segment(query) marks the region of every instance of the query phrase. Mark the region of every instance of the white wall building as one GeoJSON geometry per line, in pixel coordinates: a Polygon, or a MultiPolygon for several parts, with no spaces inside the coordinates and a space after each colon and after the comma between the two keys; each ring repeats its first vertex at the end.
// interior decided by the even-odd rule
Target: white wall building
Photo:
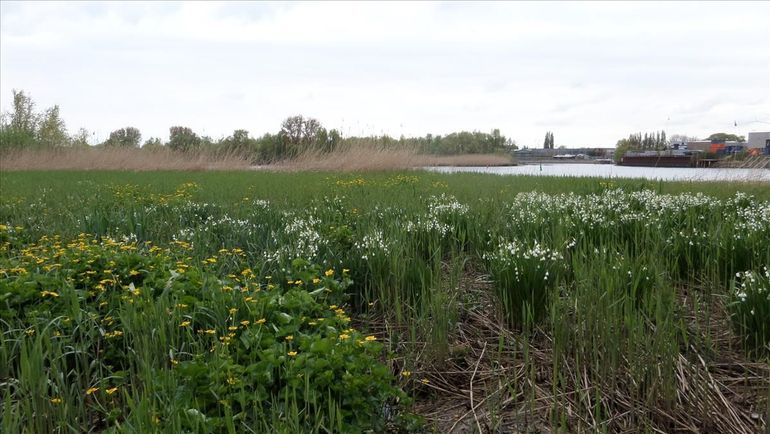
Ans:
{"type": "Polygon", "coordinates": [[[748,148],[757,148],[762,149],[770,147],[770,132],[749,132],[747,144],[748,148]]]}

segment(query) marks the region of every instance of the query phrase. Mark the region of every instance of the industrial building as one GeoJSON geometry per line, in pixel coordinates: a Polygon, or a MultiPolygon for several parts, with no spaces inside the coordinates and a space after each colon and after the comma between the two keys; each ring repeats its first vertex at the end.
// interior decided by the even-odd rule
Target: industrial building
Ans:
{"type": "Polygon", "coordinates": [[[770,150],[770,132],[749,132],[748,135],[747,147],[750,149],[759,149],[770,150]]]}

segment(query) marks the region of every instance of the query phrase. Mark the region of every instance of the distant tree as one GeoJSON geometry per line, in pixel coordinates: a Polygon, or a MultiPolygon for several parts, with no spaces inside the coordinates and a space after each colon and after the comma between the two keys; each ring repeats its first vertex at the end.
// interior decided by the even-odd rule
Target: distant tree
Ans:
{"type": "Polygon", "coordinates": [[[257,140],[250,137],[247,130],[240,129],[234,131],[232,135],[220,141],[220,152],[227,154],[233,154],[243,156],[253,156],[257,148],[257,140]]]}
{"type": "Polygon", "coordinates": [[[88,139],[89,139],[90,135],[89,131],[84,128],[80,128],[74,135],[70,136],[69,141],[72,147],[86,147],[90,146],[88,139]]]}
{"type": "Polygon", "coordinates": [[[280,136],[289,143],[295,145],[306,145],[312,142],[316,136],[320,128],[322,128],[320,123],[317,119],[311,118],[306,118],[300,115],[296,115],[288,118],[283,121],[281,127],[280,136]]]}
{"type": "Polygon", "coordinates": [[[330,152],[335,150],[342,140],[342,137],[340,133],[337,129],[330,129],[327,140],[325,144],[325,149],[330,152]]]}
{"type": "Polygon", "coordinates": [[[543,149],[554,149],[554,137],[553,133],[549,131],[550,132],[547,132],[545,137],[543,149]]]}
{"type": "Polygon", "coordinates": [[[699,140],[698,138],[693,136],[689,136],[685,134],[675,134],[670,137],[670,141],[673,142],[684,143],[697,141],[699,140]]]}
{"type": "Polygon", "coordinates": [[[108,139],[104,143],[105,147],[137,148],[140,146],[141,140],[141,133],[136,127],[125,127],[111,132],[108,139]]]}
{"type": "Polygon", "coordinates": [[[168,148],[175,151],[186,152],[198,150],[201,146],[202,141],[200,137],[187,127],[175,126],[170,128],[169,140],[167,144],[168,148]]]}
{"type": "Polygon", "coordinates": [[[13,102],[11,111],[3,114],[0,124],[0,149],[13,148],[17,147],[24,148],[36,145],[37,117],[34,111],[35,105],[30,96],[26,94],[23,90],[13,90],[13,102]]]}
{"type": "Polygon", "coordinates": [[[30,137],[34,137],[36,130],[37,119],[33,109],[35,105],[30,96],[25,94],[23,90],[19,91],[13,90],[13,109],[10,116],[10,127],[20,133],[28,134],[30,137]]]}
{"type": "Polygon", "coordinates": [[[306,118],[301,115],[296,115],[285,119],[282,123],[279,135],[282,143],[281,155],[291,157],[315,145],[320,131],[322,127],[319,121],[313,118],[306,118]]]}
{"type": "Polygon", "coordinates": [[[742,143],[746,141],[745,136],[739,136],[734,134],[724,133],[715,133],[710,135],[707,139],[715,143],[725,142],[730,141],[740,142],[742,143]]]}
{"type": "Polygon", "coordinates": [[[147,139],[142,146],[143,151],[144,150],[150,150],[152,151],[162,149],[163,145],[161,140],[160,139],[155,137],[150,137],[152,138],[147,139]]]}
{"type": "Polygon", "coordinates": [[[616,162],[620,162],[621,158],[631,149],[633,148],[632,140],[630,140],[634,137],[633,135],[627,139],[622,139],[617,142],[615,151],[614,156],[616,162]]]}
{"type": "Polygon", "coordinates": [[[37,139],[40,146],[46,148],[65,146],[69,145],[69,138],[67,134],[65,123],[60,116],[59,106],[55,105],[44,112],[40,119],[37,131],[37,139]]]}

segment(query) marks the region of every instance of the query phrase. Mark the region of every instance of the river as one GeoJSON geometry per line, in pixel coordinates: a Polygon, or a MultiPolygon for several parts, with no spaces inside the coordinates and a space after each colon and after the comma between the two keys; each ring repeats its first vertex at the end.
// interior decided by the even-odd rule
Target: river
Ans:
{"type": "Polygon", "coordinates": [[[425,169],[444,173],[471,172],[489,173],[503,175],[571,176],[575,177],[640,178],[654,180],[703,181],[759,181],[770,182],[770,169],[703,168],[667,168],[619,166],[608,164],[545,164],[539,165],[468,167],[451,166],[447,167],[430,167],[425,169]]]}

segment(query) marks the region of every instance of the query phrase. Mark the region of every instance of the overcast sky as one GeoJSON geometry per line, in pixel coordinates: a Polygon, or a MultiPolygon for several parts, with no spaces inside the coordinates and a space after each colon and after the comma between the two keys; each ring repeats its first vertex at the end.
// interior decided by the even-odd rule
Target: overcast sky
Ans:
{"type": "Polygon", "coordinates": [[[138,126],[145,139],[155,135],[167,140],[169,126],[182,125],[214,138],[230,135],[234,129],[248,129],[254,136],[277,131],[283,118],[297,113],[317,118],[328,128],[338,128],[346,135],[375,134],[418,135],[498,128],[521,146],[541,146],[546,130],[554,131],[556,146],[610,146],[631,132],[657,130],[703,137],[717,131],[740,133],[770,128],[770,2],[601,3],[555,2],[533,3],[224,3],[1,2],[0,7],[0,107],[9,110],[13,89],[25,89],[41,109],[58,103],[70,133],[84,126],[102,140],[115,128],[138,126]]]}

